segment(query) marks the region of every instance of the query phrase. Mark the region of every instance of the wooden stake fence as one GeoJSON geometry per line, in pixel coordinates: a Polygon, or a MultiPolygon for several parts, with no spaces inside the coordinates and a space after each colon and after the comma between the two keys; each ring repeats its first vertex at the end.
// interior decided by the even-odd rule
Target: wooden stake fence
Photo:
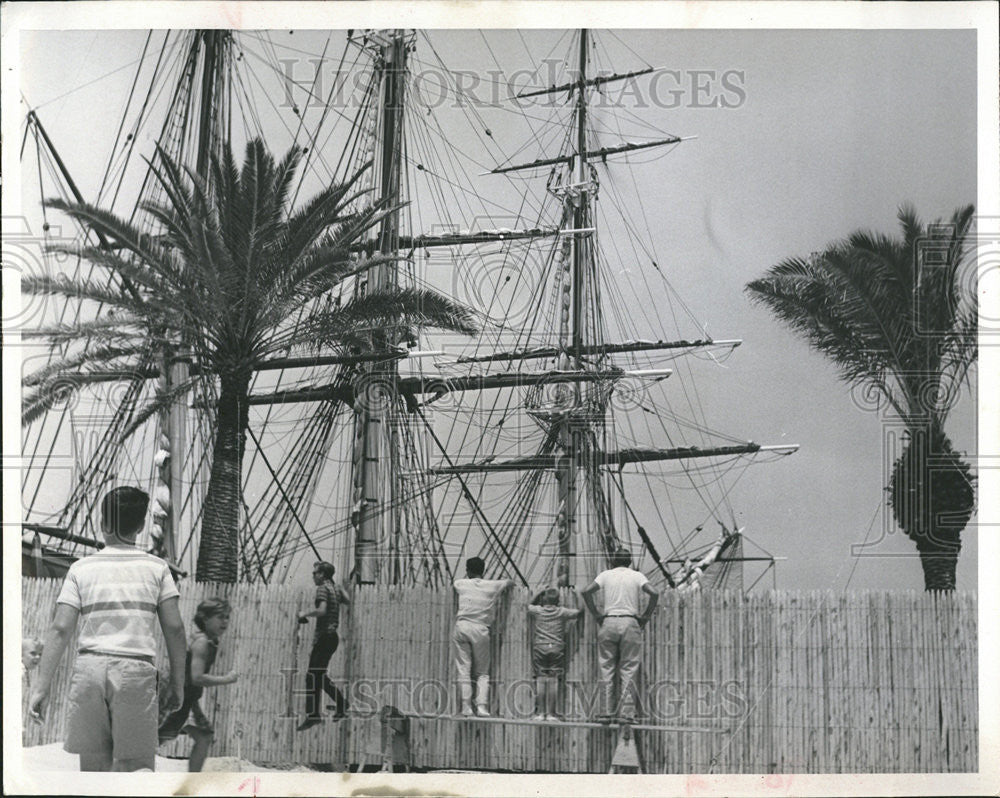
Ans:
{"type": "MultiPolygon", "coordinates": [[[[692,596],[665,595],[645,632],[640,694],[647,726],[688,727],[683,730],[643,729],[636,733],[645,766],[652,773],[965,772],[978,770],[977,604],[975,595],[873,592],[849,594],[773,592],[750,594],[710,592],[692,596]]],[[[560,772],[607,772],[616,739],[612,730],[587,726],[464,721],[454,718],[459,700],[448,653],[454,603],[448,591],[374,586],[354,590],[352,606],[342,612],[342,641],[328,671],[352,702],[350,718],[301,733],[294,731],[304,712],[304,682],[313,626],[303,627],[294,646],[296,613],[311,606],[312,589],[278,585],[221,586],[186,583],[182,589],[181,614],[189,622],[200,599],[214,594],[227,597],[235,609],[214,670],[239,670],[238,684],[205,691],[202,706],[217,728],[213,756],[241,756],[259,763],[351,764],[381,762],[379,709],[389,704],[410,715],[410,759],[414,767],[560,772]]],[[[526,592],[514,590],[501,605],[493,645],[491,709],[499,717],[528,719],[534,712],[526,592]]],[[[590,618],[571,628],[563,708],[569,718],[586,722],[598,708],[596,631],[590,618]]],[[[65,704],[75,639],[57,674],[45,726],[25,725],[24,745],[37,745],[65,738],[65,704]]],[[[54,610],[59,581],[24,579],[21,614],[26,634],[44,635],[54,610]]],[[[184,736],[160,749],[162,756],[185,756],[191,744],[184,736]]],[[[577,600],[566,591],[564,604],[577,600]]]]}

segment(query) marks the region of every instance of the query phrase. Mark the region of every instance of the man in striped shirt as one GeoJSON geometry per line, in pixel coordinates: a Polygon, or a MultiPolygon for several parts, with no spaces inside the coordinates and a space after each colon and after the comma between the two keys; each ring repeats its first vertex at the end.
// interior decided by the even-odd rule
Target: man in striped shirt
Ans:
{"type": "Polygon", "coordinates": [[[183,699],[186,647],[185,633],[178,606],[178,591],[165,561],[137,549],[134,541],[144,525],[149,496],[135,487],[118,487],[108,493],[102,501],[102,527],[106,542],[105,548],[72,564],[57,600],[55,616],[45,643],[39,674],[31,695],[29,710],[31,718],[41,723],[54,672],[79,621],[79,647],[71,682],[65,751],[79,754],[81,771],[119,771],[154,770],[157,743],[158,712],[155,626],[158,619],[164,635],[170,662],[170,680],[173,694],[169,709],[178,709],[183,699]]]}

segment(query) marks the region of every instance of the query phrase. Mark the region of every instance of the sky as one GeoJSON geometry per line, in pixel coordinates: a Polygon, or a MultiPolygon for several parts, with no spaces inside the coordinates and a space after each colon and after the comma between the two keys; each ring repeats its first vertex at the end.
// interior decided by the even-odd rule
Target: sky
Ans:
{"type": "MultiPolygon", "coordinates": [[[[659,85],[677,93],[636,95],[645,121],[657,130],[695,137],[664,155],[641,157],[625,182],[641,196],[648,215],[641,223],[664,273],[691,313],[691,323],[717,338],[741,338],[744,344],[721,366],[699,364],[698,387],[705,414],[715,428],[765,444],[798,443],[798,454],[748,469],[729,497],[750,539],[778,557],[777,587],[789,589],[922,589],[924,581],[910,542],[894,527],[883,501],[888,465],[883,454],[886,436],[899,430],[838,379],[834,367],[747,299],[743,286],[786,257],[807,255],[859,228],[895,234],[897,206],[910,201],[926,221],[946,216],[978,197],[975,32],[927,30],[598,30],[599,56],[623,70],[650,65],[676,72],[659,85]],[[867,541],[866,556],[852,556],[852,546],[867,541]]],[[[143,31],[67,30],[21,34],[22,112],[35,108],[86,197],[95,197],[145,36],[143,31]]],[[[500,31],[433,31],[428,38],[449,67],[476,75],[489,68],[508,78],[525,65],[527,51],[562,57],[569,41],[562,30],[500,31]]],[[[330,38],[334,55],[342,50],[343,32],[275,30],[270,38],[281,58],[298,58],[293,67],[309,75],[308,53],[318,54],[330,38]]],[[[530,160],[539,150],[526,131],[486,104],[480,109],[495,137],[530,160]]],[[[948,431],[958,451],[975,452],[977,430],[975,397],[966,397],[953,412],[948,431]]],[[[977,547],[974,523],[964,532],[957,587],[976,589],[977,547]]],[[[287,106],[261,118],[276,150],[288,145],[293,113],[287,106]]],[[[41,221],[31,207],[31,176],[22,174],[25,217],[36,230],[41,221]]],[[[642,287],[623,271],[623,293],[641,302],[642,287]]],[[[627,132],[635,139],[652,137],[637,121],[627,132]]],[[[610,125],[610,108],[596,108],[597,122],[610,125]]],[[[418,41],[417,57],[431,65],[432,54],[418,41]]],[[[474,144],[472,134],[460,134],[459,148],[474,144]]]]}

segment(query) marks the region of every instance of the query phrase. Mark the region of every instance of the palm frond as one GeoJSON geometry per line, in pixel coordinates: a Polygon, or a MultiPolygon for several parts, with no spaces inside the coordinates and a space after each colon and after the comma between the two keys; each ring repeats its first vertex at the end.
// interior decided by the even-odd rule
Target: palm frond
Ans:
{"type": "Polygon", "coordinates": [[[769,269],[763,278],[750,282],[746,288],[753,302],[764,305],[834,363],[845,380],[866,385],[882,393],[908,424],[929,412],[935,414],[942,425],[951,397],[966,379],[975,351],[975,299],[956,277],[972,219],[972,206],[956,211],[949,226],[922,226],[912,206],[904,205],[898,210],[903,239],[860,230],[808,260],[790,258],[769,269]],[[927,407],[927,385],[941,383],[944,400],[935,400],[934,407],[927,407]]]}
{"type": "MultiPolygon", "coordinates": [[[[89,347],[84,351],[56,359],[22,378],[22,386],[35,387],[50,382],[55,378],[71,376],[70,371],[87,367],[92,372],[97,365],[107,367],[107,364],[127,358],[146,355],[148,347],[143,343],[128,345],[107,344],[89,347]]],[[[139,366],[126,365],[120,370],[140,372],[139,366]]]]}
{"type": "Polygon", "coordinates": [[[375,292],[354,298],[340,307],[317,312],[306,319],[296,337],[299,343],[313,342],[333,346],[348,335],[414,327],[429,327],[471,335],[478,330],[472,309],[429,289],[415,289],[399,288],[375,292]]]}
{"type": "Polygon", "coordinates": [[[124,310],[137,316],[142,316],[147,305],[141,300],[136,300],[130,295],[113,287],[105,287],[84,279],[73,279],[64,275],[46,276],[27,275],[21,279],[21,291],[25,294],[62,296],[74,300],[90,300],[124,310]]]}
{"type": "Polygon", "coordinates": [[[23,330],[22,335],[26,338],[44,338],[54,345],[95,339],[105,341],[126,341],[135,340],[138,331],[145,327],[143,320],[127,316],[114,317],[64,324],[58,324],[23,330]]]}
{"type": "Polygon", "coordinates": [[[149,236],[125,220],[110,212],[88,203],[72,203],[59,198],[51,198],[44,201],[45,207],[65,213],[88,229],[99,232],[144,260],[156,260],[157,252],[149,248],[154,244],[149,236]]]}

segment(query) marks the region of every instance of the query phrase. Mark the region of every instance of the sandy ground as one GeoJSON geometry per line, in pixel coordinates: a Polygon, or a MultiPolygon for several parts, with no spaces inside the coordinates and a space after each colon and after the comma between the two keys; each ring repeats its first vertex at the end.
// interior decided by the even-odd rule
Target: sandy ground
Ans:
{"type": "MultiPolygon", "coordinates": [[[[64,751],[60,742],[46,745],[23,748],[24,767],[27,772],[79,771],[79,756],[64,751]]],[[[274,772],[275,768],[268,768],[234,757],[209,757],[205,763],[204,772],[274,772]]],[[[187,760],[156,756],[155,767],[156,772],[187,772],[187,760]]],[[[307,767],[283,768],[284,773],[290,770],[309,771],[307,767]]]]}

